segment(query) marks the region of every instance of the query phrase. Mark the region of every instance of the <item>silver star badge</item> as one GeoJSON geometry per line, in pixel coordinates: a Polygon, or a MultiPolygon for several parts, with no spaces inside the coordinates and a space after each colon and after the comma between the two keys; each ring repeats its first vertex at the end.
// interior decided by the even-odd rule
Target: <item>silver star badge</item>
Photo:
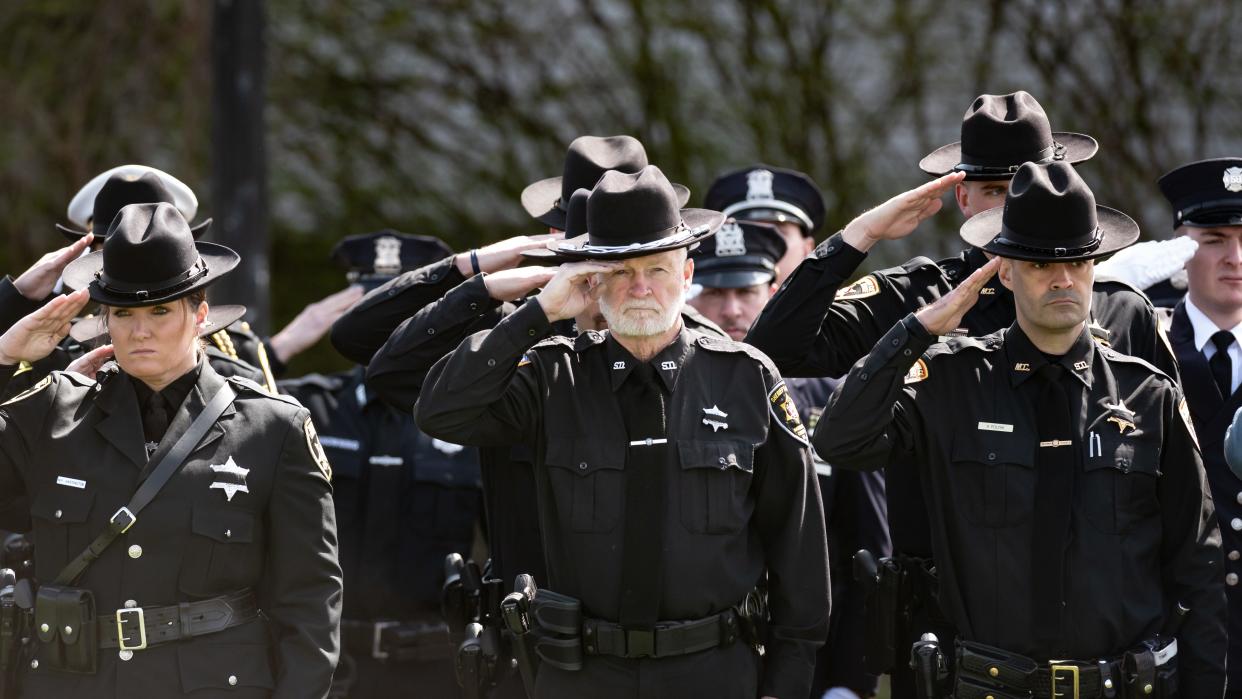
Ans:
{"type": "Polygon", "coordinates": [[[713,429],[713,433],[717,432],[721,429],[728,429],[728,424],[724,421],[729,415],[721,410],[715,404],[710,408],[706,408],[702,409],[705,415],[703,419],[703,424],[709,426],[713,429]]]}
{"type": "Polygon", "coordinates": [[[214,464],[209,465],[212,471],[216,473],[218,478],[221,475],[232,476],[235,480],[218,480],[211,483],[210,488],[223,490],[228,501],[231,502],[233,496],[238,492],[249,493],[248,486],[244,481],[250,470],[238,466],[230,455],[225,464],[220,465],[214,464]]]}

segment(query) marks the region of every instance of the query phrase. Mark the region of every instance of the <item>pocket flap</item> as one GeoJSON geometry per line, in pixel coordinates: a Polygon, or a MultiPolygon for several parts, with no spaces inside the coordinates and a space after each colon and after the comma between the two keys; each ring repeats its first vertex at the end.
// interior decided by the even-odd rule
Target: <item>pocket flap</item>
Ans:
{"type": "Polygon", "coordinates": [[[182,691],[189,694],[202,689],[211,688],[226,690],[242,687],[270,689],[275,688],[269,658],[269,648],[264,645],[228,645],[190,642],[181,644],[177,647],[182,691]]]}
{"type": "Polygon", "coordinates": [[[952,446],[952,460],[975,462],[987,465],[1010,464],[1019,465],[1033,468],[1035,464],[1035,449],[1040,448],[1071,449],[1080,448],[1077,443],[1055,447],[1039,447],[1037,442],[1008,435],[1006,439],[978,434],[970,434],[963,438],[960,434],[952,446]]]}
{"type": "Polygon", "coordinates": [[[243,510],[219,508],[195,507],[192,516],[192,532],[197,535],[204,536],[221,543],[252,543],[255,517],[253,512],[243,510]]]}
{"type": "Polygon", "coordinates": [[[600,440],[578,439],[549,440],[546,450],[545,460],[548,465],[568,470],[581,476],[587,476],[606,469],[617,470],[625,469],[626,447],[619,445],[610,445],[600,440]]]}
{"type": "Polygon", "coordinates": [[[92,491],[81,490],[66,488],[58,488],[40,494],[31,504],[31,512],[34,517],[55,523],[78,524],[85,522],[89,516],[95,495],[92,491]]]}
{"type": "Polygon", "coordinates": [[[1101,436],[1088,452],[1088,457],[1084,463],[1084,469],[1088,472],[1104,468],[1112,468],[1124,473],[1137,472],[1155,476],[1159,473],[1160,446],[1155,440],[1142,438],[1132,439],[1114,434],[1107,437],[1101,436]]]}
{"type": "Polygon", "coordinates": [[[683,469],[709,468],[723,471],[732,468],[753,474],[753,465],[754,445],[748,442],[726,441],[686,440],[678,443],[679,454],[683,469]]]}

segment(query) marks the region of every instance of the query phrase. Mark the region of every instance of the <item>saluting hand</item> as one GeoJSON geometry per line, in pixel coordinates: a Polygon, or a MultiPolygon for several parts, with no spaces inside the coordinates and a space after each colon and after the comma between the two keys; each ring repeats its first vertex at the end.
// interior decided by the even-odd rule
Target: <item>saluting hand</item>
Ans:
{"type": "MultiPolygon", "coordinates": [[[[541,234],[532,236],[518,236],[506,239],[478,249],[476,254],[481,271],[485,273],[491,273],[516,267],[523,259],[521,253],[527,250],[543,248],[552,240],[560,240],[565,237],[560,234],[541,234]]],[[[456,254],[454,261],[458,271],[468,278],[474,275],[468,252],[456,254]]]]}
{"type": "Polygon", "coordinates": [[[84,250],[88,249],[93,239],[93,234],[87,234],[70,245],[45,254],[33,265],[19,276],[12,284],[23,297],[33,301],[41,300],[50,294],[66,266],[71,262],[81,256],[84,250]]]}
{"type": "Polygon", "coordinates": [[[71,320],[76,317],[89,300],[89,291],[85,288],[70,294],[58,296],[34,312],[22,318],[0,337],[0,365],[16,365],[22,361],[33,362],[47,357],[69,332],[71,320]]]}
{"type": "Polygon", "coordinates": [[[113,345],[107,344],[94,349],[71,362],[64,370],[75,372],[88,377],[94,377],[105,364],[114,359],[114,350],[113,345]]]}
{"type": "Polygon", "coordinates": [[[591,280],[594,274],[611,272],[619,267],[621,263],[585,261],[562,264],[557,271],[536,298],[548,318],[552,322],[575,317],[591,305],[598,297],[602,290],[602,285],[592,285],[591,280]]]}
{"type": "Polygon", "coordinates": [[[360,285],[350,285],[344,289],[308,305],[287,325],[269,339],[268,343],[277,359],[283,363],[288,363],[291,359],[316,343],[331,329],[333,323],[364,296],[364,291],[360,285]]]}
{"type": "Polygon", "coordinates": [[[486,274],[484,278],[484,284],[490,297],[498,301],[511,301],[524,297],[529,293],[544,286],[557,272],[557,268],[533,266],[502,270],[498,272],[486,274]]]}
{"type": "Polygon", "coordinates": [[[899,239],[911,234],[919,224],[939,211],[942,206],[942,196],[965,178],[965,174],[959,172],[943,176],[926,184],[893,197],[882,204],[861,214],[848,224],[841,234],[845,242],[864,253],[881,240],[899,239]]]}
{"type": "Polygon", "coordinates": [[[933,335],[944,335],[959,327],[963,317],[978,300],[980,291],[996,271],[1000,263],[1000,258],[994,258],[973,273],[957,287],[930,305],[918,311],[916,317],[926,330],[933,335]]]}

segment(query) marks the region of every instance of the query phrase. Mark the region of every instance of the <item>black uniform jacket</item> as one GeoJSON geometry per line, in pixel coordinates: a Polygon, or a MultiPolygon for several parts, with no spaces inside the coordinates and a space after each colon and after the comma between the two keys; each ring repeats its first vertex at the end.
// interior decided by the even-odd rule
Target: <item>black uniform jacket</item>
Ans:
{"type": "MultiPolygon", "coordinates": [[[[901,266],[872,273],[842,289],[867,255],[844,242],[840,232],[819,244],[811,256],[803,261],[768,304],[749,332],[746,340],[768,354],[786,376],[843,376],[899,319],[939,299],[988,261],[980,250],[971,248],[957,256],[936,262],[924,257],[914,258],[901,266]]],[[[1094,335],[1117,351],[1145,359],[1176,380],[1177,366],[1150,302],[1139,292],[1122,282],[1100,281],[1095,284],[1092,296],[1091,328],[1094,335]]],[[[1016,319],[1012,295],[994,276],[981,291],[979,301],[968,311],[956,335],[982,336],[1009,326],[1016,319]]]]}
{"type": "Polygon", "coordinates": [[[1193,330],[1182,301],[1173,312],[1169,337],[1181,367],[1182,385],[1202,450],[1204,465],[1214,498],[1225,554],[1226,591],[1229,602],[1228,625],[1230,644],[1229,683],[1231,688],[1242,686],[1242,595],[1238,588],[1242,567],[1242,479],[1228,467],[1224,455],[1224,436],[1236,412],[1242,405],[1242,390],[1222,398],[1202,352],[1196,348],[1193,330]]]}
{"type": "Polygon", "coordinates": [[[444,579],[444,559],[449,553],[469,553],[481,508],[478,449],[439,441],[417,430],[411,414],[384,403],[365,388],[362,368],[327,376],[315,374],[279,383],[281,389],[308,407],[333,470],[333,485],[341,563],[346,577],[344,615],[346,619],[440,622],[440,590],[444,579]]]}
{"type": "Polygon", "coordinates": [[[955,338],[939,345],[910,314],[883,337],[872,353],[854,366],[812,438],[819,453],[839,468],[876,469],[891,463],[918,464],[926,485],[941,604],[964,638],[1000,647],[1042,660],[1112,658],[1161,631],[1175,602],[1191,608],[1178,634],[1183,696],[1221,696],[1224,678],[1225,632],[1220,537],[1199,454],[1180,392],[1172,380],[1145,362],[1099,346],[1084,331],[1060,363],[1071,376],[1072,449],[1082,450],[1082,470],[1076,478],[1064,584],[1066,609],[1058,646],[1040,648],[1031,636],[1032,577],[1039,574],[1031,559],[1037,450],[1036,408],[1041,382],[1034,377],[1046,360],[1017,326],[982,338],[955,338]]]}
{"type": "MultiPolygon", "coordinates": [[[[761,693],[792,698],[807,694],[815,651],[825,638],[828,616],[828,568],[820,495],[805,436],[792,400],[771,363],[750,346],[684,329],[674,342],[650,360],[670,393],[667,412],[669,445],[681,467],[670,477],[660,619],[699,619],[736,605],[768,573],[771,625],[761,693]],[[708,425],[708,416],[725,427],[708,425]]],[[[540,342],[553,331],[539,303],[531,301],[490,330],[477,333],[433,367],[414,413],[422,430],[455,443],[486,445],[529,444],[533,449],[542,526],[548,551],[549,587],[581,599],[586,616],[617,620],[620,594],[625,474],[628,440],[614,393],[634,366],[633,357],[605,333],[590,331],[574,339],[559,337],[540,342]]]]}
{"type": "MultiPolygon", "coordinates": [[[[470,334],[492,328],[518,306],[491,298],[480,275],[467,279],[457,270],[451,257],[401,275],[372,291],[335,323],[331,335],[332,344],[344,355],[367,366],[368,387],[383,400],[407,412],[417,400],[427,373],[436,361],[453,350],[470,334]]],[[[545,558],[535,514],[535,486],[531,470],[534,455],[527,444],[482,449],[480,453],[488,535],[492,558],[492,572],[510,586],[518,573],[530,573],[538,580],[546,579],[545,558]]],[[[727,334],[687,305],[682,316],[689,327],[724,338],[727,334]]],[[[572,323],[556,323],[558,334],[577,335],[572,323]]]]}
{"type": "MultiPolygon", "coordinates": [[[[263,617],[217,633],[134,651],[131,660],[121,660],[116,650],[101,650],[95,676],[51,672],[45,662],[26,673],[25,696],[94,699],[101,697],[323,697],[327,693],[338,652],[338,626],[342,592],[329,473],[307,411],[290,398],[272,396],[248,380],[227,379],[238,396],[134,524],[89,567],[76,585],[91,590],[101,619],[131,600],[141,607],[172,605],[254,588],[263,617]]],[[[37,578],[47,583],[88,545],[137,488],[148,463],[138,405],[132,380],[116,370],[101,374],[99,382],[68,372],[53,372],[31,390],[0,406],[0,504],[28,496],[33,520],[37,578]]],[[[150,463],[156,464],[225,381],[208,364],[175,417],[150,463]]]]}

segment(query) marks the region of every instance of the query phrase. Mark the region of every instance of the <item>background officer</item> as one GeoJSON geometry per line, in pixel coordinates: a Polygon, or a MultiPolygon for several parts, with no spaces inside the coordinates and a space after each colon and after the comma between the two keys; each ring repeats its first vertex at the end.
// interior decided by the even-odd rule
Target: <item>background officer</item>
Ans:
{"type": "MultiPolygon", "coordinates": [[[[883,557],[890,553],[885,505],[884,476],[881,472],[865,473],[835,470],[812,452],[823,501],[828,538],[830,568],[840,573],[832,578],[832,615],[827,643],[818,653],[812,696],[818,697],[835,688],[834,699],[847,690],[860,697],[875,694],[877,678],[865,670],[863,637],[866,624],[863,587],[849,574],[854,553],[863,548],[883,557]]],[[[740,342],[775,290],[776,267],[785,254],[785,241],[773,225],[745,221],[727,221],[713,239],[699,245],[690,255],[695,264],[692,292],[697,291],[688,302],[740,342]]],[[[838,381],[825,378],[798,378],[786,380],[804,423],[812,430],[838,381]]]]}
{"type": "MultiPolygon", "coordinates": [[[[279,383],[281,390],[297,398],[311,413],[334,471],[334,498],[346,590],[342,626],[343,651],[347,657],[337,673],[333,696],[356,698],[441,697],[456,696],[452,646],[446,625],[440,620],[440,595],[446,554],[461,552],[469,556],[481,510],[478,450],[433,439],[417,429],[410,414],[380,401],[364,384],[364,366],[328,376],[314,374],[279,383]]],[[[440,239],[385,231],[345,237],[332,251],[332,261],[346,269],[349,283],[373,288],[400,274],[452,254],[440,239]]]]}
{"type": "Polygon", "coordinates": [[[679,312],[694,269],[682,249],[713,235],[725,217],[715,211],[679,210],[674,189],[653,165],[634,175],[608,171],[589,195],[587,240],[556,244],[558,253],[588,261],[563,265],[540,294],[486,332],[476,333],[433,368],[415,411],[420,426],[444,439],[481,444],[527,443],[532,449],[549,575],[545,586],[576,600],[577,611],[556,626],[540,624],[542,633],[562,632],[563,642],[539,646],[544,661],[537,678],[538,697],[770,696],[801,697],[808,692],[815,651],[827,630],[827,565],[821,505],[802,426],[787,391],[764,357],[745,344],[707,337],[685,328],[679,312]],[[763,663],[732,629],[754,615],[735,612],[766,572],[771,621],[763,663]],[[610,330],[539,342],[552,333],[551,323],[578,314],[597,299],[610,330]]]}
{"type": "Polygon", "coordinates": [[[1173,207],[1175,234],[1198,241],[1198,248],[1186,265],[1187,294],[1173,309],[1169,337],[1180,366],[1182,384],[1202,450],[1204,465],[1214,498],[1223,539],[1226,591],[1229,601],[1229,697],[1242,697],[1242,595],[1238,588],[1242,565],[1242,477],[1225,463],[1223,441],[1229,422],[1242,404],[1242,393],[1238,390],[1242,375],[1242,224],[1242,158],[1219,158],[1192,163],[1176,168],[1159,179],[1159,187],[1173,207]]]}
{"type": "Polygon", "coordinates": [[[1068,163],[1022,166],[1003,207],[974,217],[961,228],[964,240],[1000,257],[973,273],[957,290],[895,324],[866,359],[856,364],[813,436],[817,450],[839,467],[872,469],[898,463],[916,463],[926,484],[941,604],[959,633],[955,696],[1002,695],[1049,687],[1052,696],[1102,696],[1126,683],[1126,695],[1172,696],[1175,687],[1167,676],[1175,668],[1181,696],[1221,696],[1224,684],[1224,601],[1218,531],[1188,413],[1175,382],[1145,362],[1099,346],[1087,328],[1093,260],[1134,242],[1139,227],[1123,213],[1097,205],[1090,191],[1068,163]],[[1018,318],[1009,329],[981,338],[956,338],[933,344],[957,325],[997,268],[1001,282],[1013,292],[1018,318]],[[1036,669],[1034,676],[1010,672],[1019,667],[1036,669]],[[893,460],[896,451],[914,458],[893,460]]]}

